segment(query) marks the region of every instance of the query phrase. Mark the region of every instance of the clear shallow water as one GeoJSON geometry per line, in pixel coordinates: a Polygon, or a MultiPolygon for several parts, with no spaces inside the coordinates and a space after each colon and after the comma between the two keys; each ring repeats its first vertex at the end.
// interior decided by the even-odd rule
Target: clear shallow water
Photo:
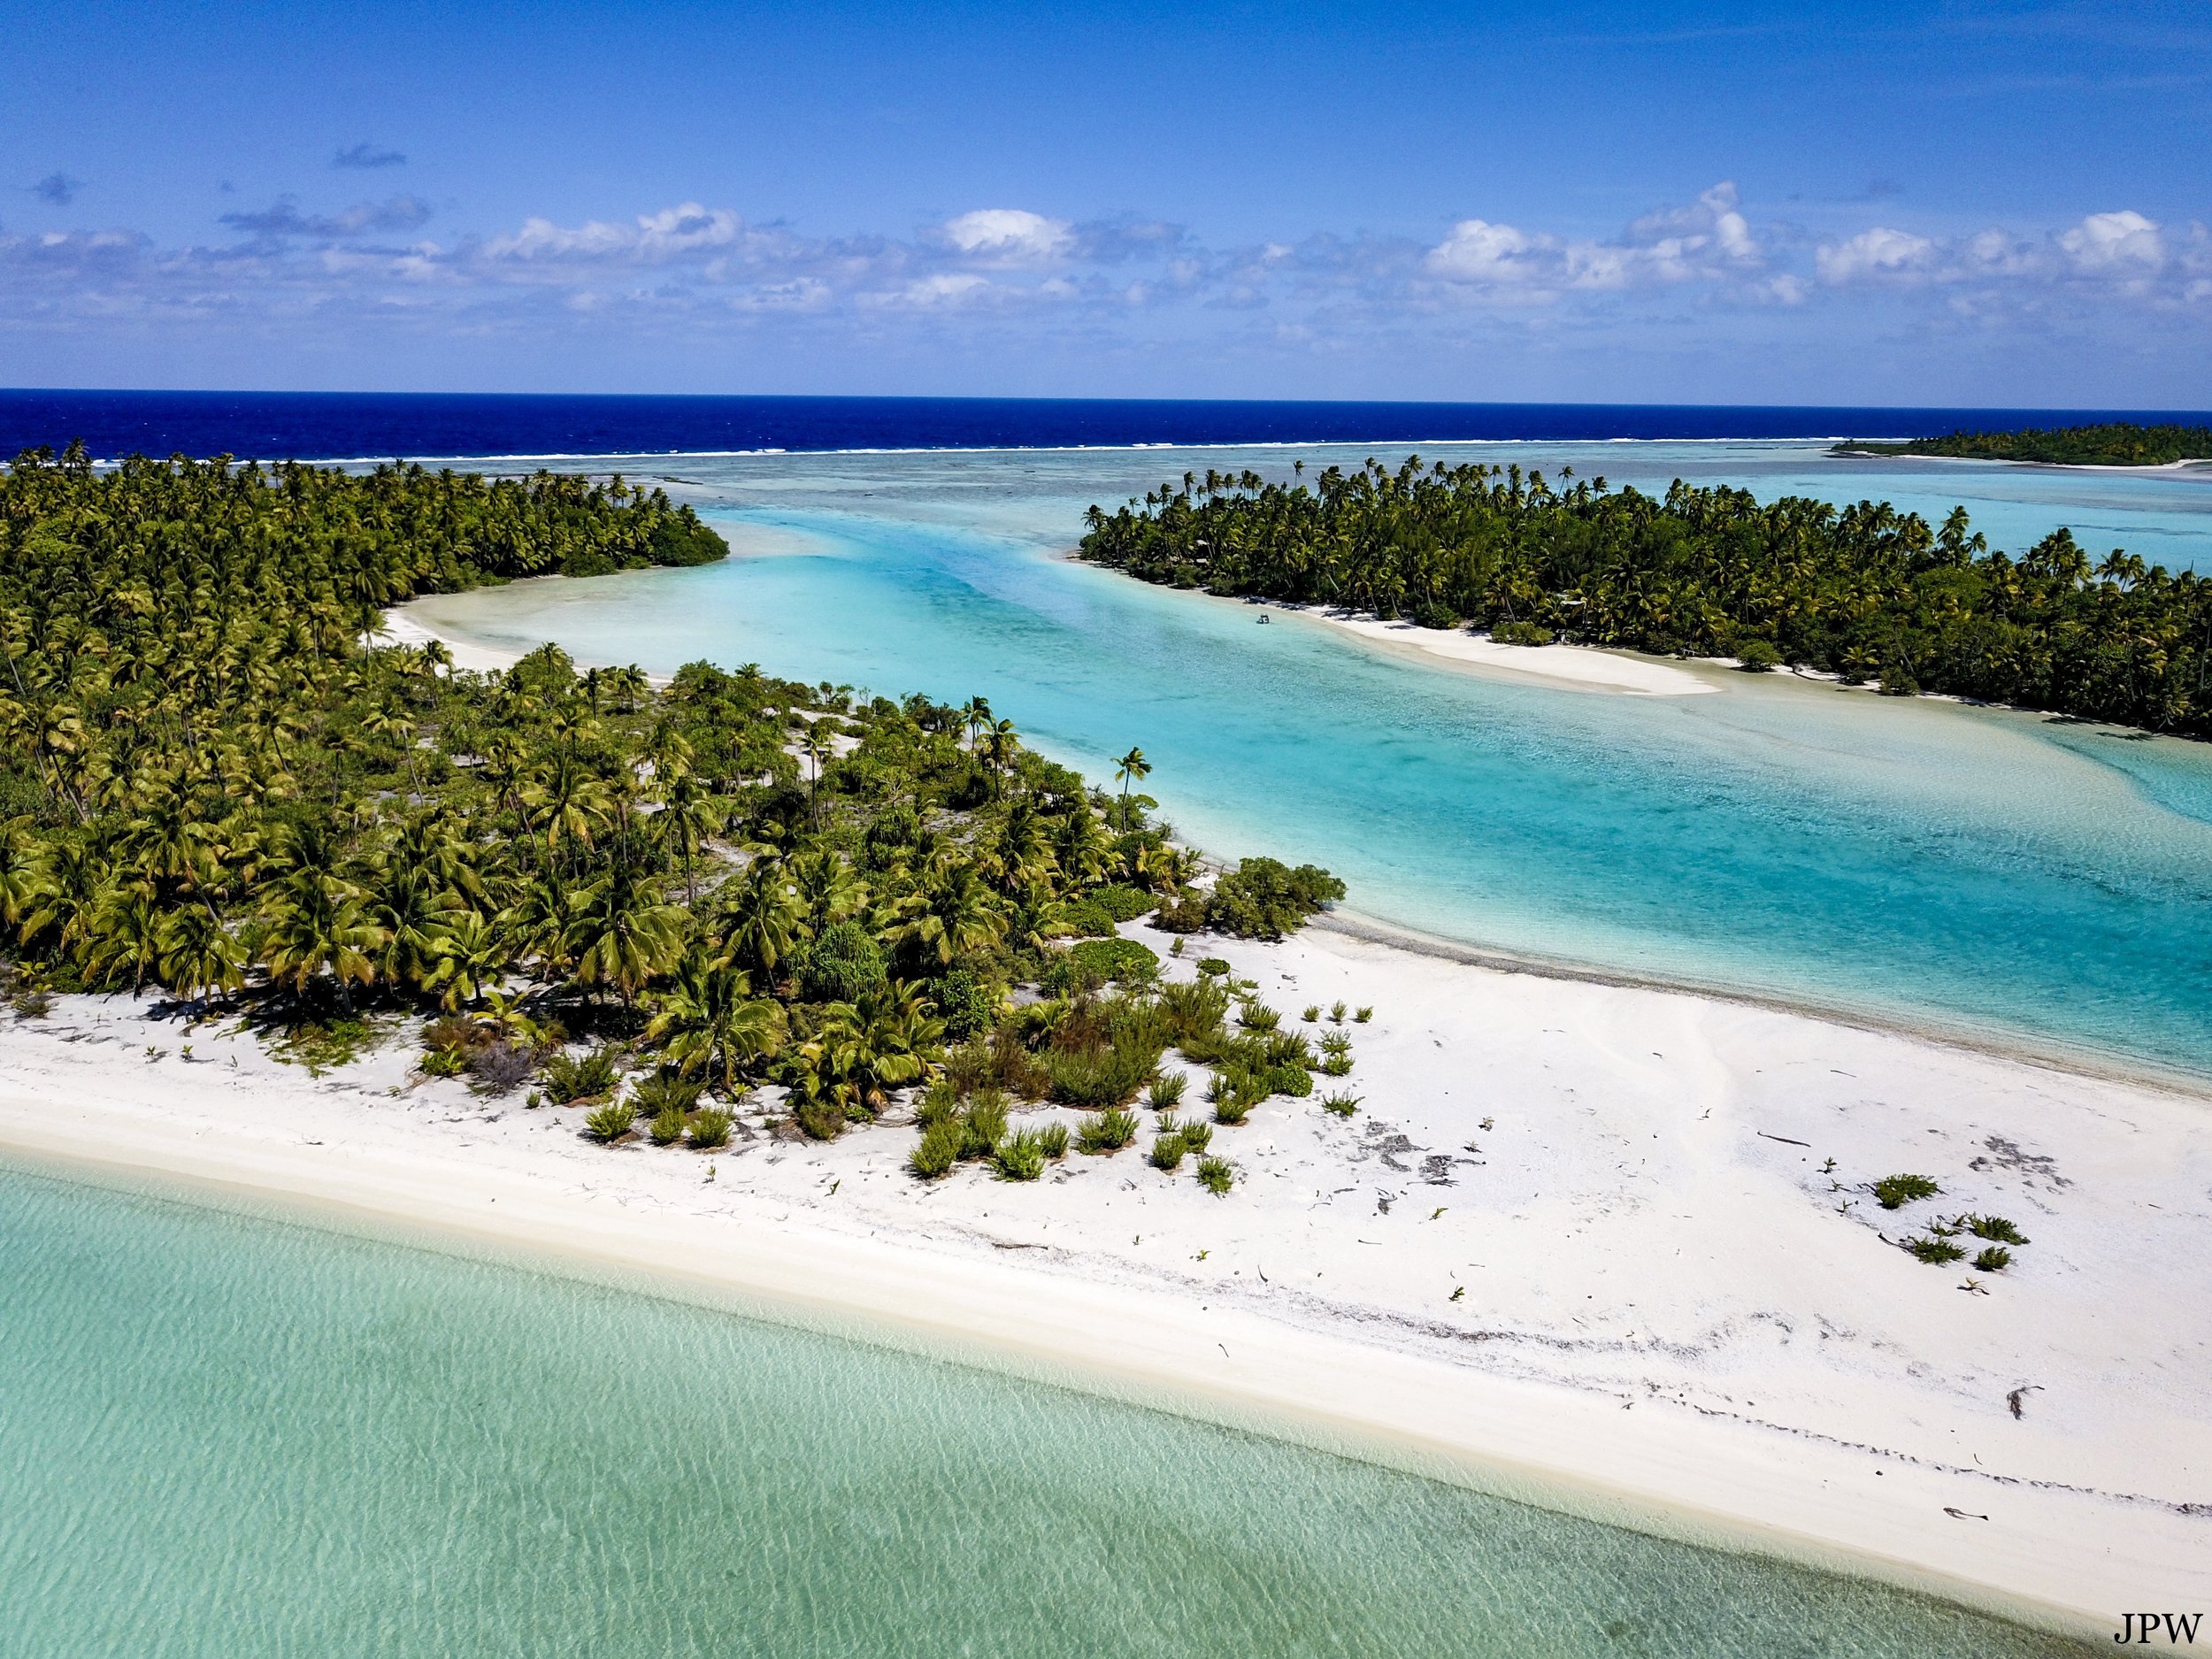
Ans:
{"type": "MultiPolygon", "coordinates": [[[[698,570],[529,583],[423,602],[424,620],[458,635],[518,648],[557,638],[581,658],[672,669],[694,657],[949,701],[982,693],[1034,743],[1102,778],[1132,742],[1155,763],[1148,787],[1183,832],[1224,855],[1260,849],[1324,864],[1347,877],[1356,909],[1470,942],[2212,1071],[2212,749],[2024,715],[1699,669],[1717,695],[1629,699],[1401,662],[1313,622],[1150,587],[1057,557],[1090,501],[1115,502],[1187,465],[1286,465],[1279,451],[689,457],[664,469],[757,553],[698,570]]],[[[1855,491],[1866,475],[1798,446],[1600,445],[1609,479],[1668,477],[1694,460],[1758,488],[1827,472],[1855,491]]],[[[2113,480],[2108,513],[2149,516],[2185,548],[2212,520],[2132,503],[2113,480]]],[[[1990,491],[2042,489],[2051,474],[1982,468],[1990,491]]],[[[1518,444],[1482,449],[1550,466],[1555,451],[1518,444]]],[[[2036,501],[2007,495],[1991,506],[2032,517],[2036,501]]]]}
{"type": "Polygon", "coordinates": [[[2049,1638],[1864,1583],[1655,1540],[1264,1439],[1011,1379],[621,1291],[0,1168],[0,1375],[1,1655],[2034,1655],[2080,1650],[2049,1638]]]}

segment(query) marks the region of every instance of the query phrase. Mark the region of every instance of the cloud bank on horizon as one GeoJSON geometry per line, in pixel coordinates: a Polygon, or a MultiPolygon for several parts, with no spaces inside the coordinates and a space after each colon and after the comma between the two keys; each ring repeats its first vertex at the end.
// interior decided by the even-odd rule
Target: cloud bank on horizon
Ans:
{"type": "MultiPolygon", "coordinates": [[[[555,101],[544,143],[590,173],[497,163],[529,153],[521,133],[423,122],[403,89],[338,111],[279,111],[260,139],[297,157],[191,211],[144,185],[146,161],[35,147],[36,110],[0,137],[19,165],[19,211],[0,207],[0,340],[23,383],[457,386],[529,389],[804,390],[1797,401],[2199,403],[2212,365],[2212,245],[2203,181],[2117,164],[2060,182],[1985,167],[1987,210],[1954,176],[1932,205],[1881,146],[1847,131],[1868,163],[1849,195],[1792,189],[1776,144],[1836,145],[1835,123],[1699,110],[1716,129],[1673,157],[1617,143],[1599,158],[1620,176],[1589,181],[1589,158],[1376,171],[1362,155],[1302,160],[1312,178],[1279,178],[1273,151],[1240,157],[1233,106],[1189,150],[1198,116],[1177,105],[1169,142],[1007,110],[1013,145],[982,146],[967,106],[932,107],[856,174],[823,125],[810,147],[764,113],[739,165],[703,165],[680,143],[613,165],[591,150],[607,116],[555,101]],[[332,173],[407,178],[416,188],[363,193],[332,173]],[[719,190],[668,188],[704,173],[736,174],[719,190]]],[[[2050,103],[2150,99],[2183,129],[2203,127],[2212,42],[2143,17],[2030,4],[1965,7],[1944,25],[2013,74],[2009,88],[1954,87],[1953,148],[2002,150],[2025,118],[2015,109],[1973,134],[1977,98],[2050,103]],[[2136,58],[2167,79],[2147,93],[2121,73],[2136,58]],[[2069,93],[2064,78],[2093,71],[2110,84],[2069,93]]],[[[1565,42],[1587,93],[1609,73],[1792,65],[1810,88],[1844,74],[1839,43],[1797,41],[1786,12],[1734,30],[1679,28],[1681,8],[1658,7],[1632,30],[1565,42]]],[[[1403,147],[1406,123],[1472,126],[1472,151],[1508,142],[1509,108],[1478,119],[1423,75],[1417,52],[1378,62],[1363,82],[1350,38],[1333,47],[1348,91],[1316,96],[1346,149],[1403,147]]],[[[863,49],[818,76],[855,111],[882,93],[868,48],[897,63],[897,17],[837,15],[863,49]]],[[[1643,108],[1580,104],[1580,122],[1671,134],[1688,112],[1646,89],[1643,108]]],[[[670,67],[669,123],[709,106],[670,67]]],[[[503,72],[534,98],[565,69],[523,64],[503,72]]],[[[972,71],[992,49],[979,37],[927,48],[972,71]]],[[[1865,27],[1911,40],[1936,27],[1875,11],[1865,27]]],[[[1876,55],[1847,90],[1861,102],[1895,65],[1876,55]]],[[[1244,119],[1294,131],[1302,118],[1271,103],[1244,119]]],[[[1069,61],[1089,70],[1116,50],[1095,42],[1069,61]]],[[[1577,141],[1563,96],[1552,142],[1577,141]]],[[[1244,96],[1234,76],[1214,82],[1225,106],[1244,96]]]]}

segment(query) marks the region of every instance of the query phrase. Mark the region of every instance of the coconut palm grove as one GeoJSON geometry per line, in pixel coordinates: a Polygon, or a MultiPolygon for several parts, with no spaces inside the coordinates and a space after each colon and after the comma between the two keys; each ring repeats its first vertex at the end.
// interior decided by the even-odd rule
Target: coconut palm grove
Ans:
{"type": "Polygon", "coordinates": [[[422,1069],[541,1103],[590,1105],[590,1133],[716,1147],[756,1084],[777,1084],[784,1123],[829,1138],[923,1084],[921,1173],[984,1157],[1020,1179],[1066,1148],[1003,1131],[1008,1095],[1087,1107],[1086,1145],[1123,1144],[1132,1102],[1174,1042],[1218,1065],[1225,1099],[1311,1089],[1304,1038],[1225,1024],[1233,993],[1217,980],[1160,988],[1156,953],[1117,927],[1152,912],[1161,931],[1279,937],[1343,890],[1325,872],[1255,858],[1209,877],[1131,787],[1148,769],[1133,749],[1113,793],[1034,753],[984,704],[873,698],[694,663],[657,687],[636,669],[581,672],[550,645],[498,674],[457,671],[443,647],[379,643],[384,607],[415,595],[536,574],[585,574],[721,558],[721,539],[661,492],[549,473],[505,480],[390,465],[371,472],[137,458],[99,470],[77,449],[27,452],[1,478],[0,902],[9,994],[27,1010],[58,990],[163,990],[198,1018],[246,1019],[284,1055],[319,1066],[426,1020],[422,1069]]]}
{"type": "Polygon", "coordinates": [[[1472,625],[1504,643],[1572,642],[1680,656],[1732,657],[1753,672],[1799,665],[1898,694],[1945,693],[2185,735],[2212,736],[2212,586],[2193,572],[2172,572],[2116,549],[2096,563],[2063,527],[2017,555],[1991,549],[1960,508],[1938,526],[1882,502],[1843,507],[1798,496],[1762,503],[1747,490],[1676,484],[1663,498],[1561,471],[1555,481],[1515,466],[1424,465],[1414,456],[1394,472],[1378,465],[1283,485],[1250,473],[1187,475],[1110,514],[1092,509],[1083,557],[1154,582],[1286,602],[1341,606],[1444,629],[1472,625]]]}

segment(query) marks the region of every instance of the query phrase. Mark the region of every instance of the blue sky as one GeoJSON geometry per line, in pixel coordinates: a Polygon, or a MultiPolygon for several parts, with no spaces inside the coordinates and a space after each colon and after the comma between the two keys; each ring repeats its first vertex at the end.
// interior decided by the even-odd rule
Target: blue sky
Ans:
{"type": "Polygon", "coordinates": [[[1881,6],[0,6],[0,384],[42,385],[2202,406],[2212,354],[2212,7],[2111,4],[1881,6]]]}

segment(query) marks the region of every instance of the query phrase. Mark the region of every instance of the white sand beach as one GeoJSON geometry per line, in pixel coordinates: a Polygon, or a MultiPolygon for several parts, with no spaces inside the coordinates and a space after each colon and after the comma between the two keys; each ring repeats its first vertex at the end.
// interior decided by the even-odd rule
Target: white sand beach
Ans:
{"type": "Polygon", "coordinates": [[[1214,1137],[1241,1178],[1223,1199],[1142,1161],[1148,1137],[1107,1158],[1073,1154],[1033,1185],[995,1181],[977,1164],[924,1185],[902,1168],[915,1133],[892,1121],[822,1145],[770,1130],[769,1090],[722,1153],[591,1142],[578,1109],[536,1108],[419,1075],[411,1029],[319,1079],[234,1031],[156,1018],[130,998],[62,997],[45,1017],[0,1022],[0,1144],[21,1153],[185,1178],[380,1218],[684,1278],[1101,1376],[1164,1403],[1215,1401],[1584,1510],[1833,1560],[2000,1609],[2033,1608],[2085,1632],[2116,1629],[2122,1609],[2200,1606],[2212,1594],[2212,1257],[2202,1248],[2212,1179],[2212,1101],[1691,995],[1494,972],[1316,927],[1281,946],[1207,941],[1296,1026],[1306,1004],[1372,1006],[1372,1023],[1355,1023],[1356,1116],[1278,1097],[1214,1137]],[[1922,1264],[1891,1241],[1963,1211],[2008,1217],[2031,1240],[2000,1274],[1922,1264]],[[1886,1212],[1865,1184],[1902,1171],[1937,1179],[1939,1198],[1886,1212]]]}
{"type": "Polygon", "coordinates": [[[1371,616],[1316,607],[1275,607],[1300,619],[1317,621],[1384,649],[1417,653],[1435,665],[1528,677],[1577,688],[1626,695],[1673,696],[1710,694],[1721,688],[1686,669],[1653,658],[1575,645],[1523,646],[1502,644],[1465,630],[1422,627],[1404,619],[1386,622],[1371,616]]]}

